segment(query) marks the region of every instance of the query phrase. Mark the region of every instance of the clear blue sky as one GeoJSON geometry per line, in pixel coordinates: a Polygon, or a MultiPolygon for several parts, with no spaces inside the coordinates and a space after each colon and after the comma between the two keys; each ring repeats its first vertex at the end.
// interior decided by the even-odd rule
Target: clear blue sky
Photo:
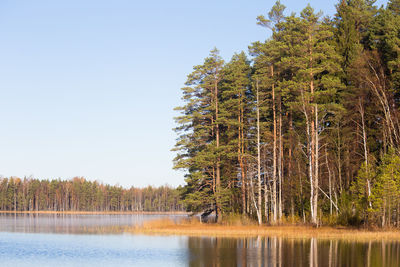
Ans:
{"type": "MultiPolygon", "coordinates": [[[[175,142],[173,117],[177,115],[172,109],[182,103],[180,90],[194,65],[200,64],[214,46],[221,50],[221,54],[227,61],[236,51],[245,50],[251,42],[266,39],[269,34],[267,30],[256,25],[256,15],[266,14],[275,1],[243,0],[164,1],[102,0],[0,0],[0,176],[9,176],[68,179],[77,176],[112,184],[143,186],[169,184],[174,186],[183,183],[183,173],[172,169],[173,154],[170,150],[175,142]]],[[[299,12],[309,2],[317,10],[323,10],[324,14],[333,15],[335,1],[304,1],[282,0],[289,12],[299,12]]],[[[381,4],[387,1],[377,1],[381,4]]]]}

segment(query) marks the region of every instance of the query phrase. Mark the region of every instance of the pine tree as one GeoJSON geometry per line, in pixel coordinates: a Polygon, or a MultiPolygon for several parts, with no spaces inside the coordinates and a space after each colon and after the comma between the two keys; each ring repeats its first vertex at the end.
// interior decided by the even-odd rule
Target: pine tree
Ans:
{"type": "Polygon", "coordinates": [[[330,114],[341,108],[334,101],[337,90],[341,87],[341,82],[337,75],[340,69],[338,57],[333,42],[333,32],[331,26],[327,23],[320,22],[319,14],[315,14],[312,8],[309,6],[301,12],[301,17],[289,16],[281,26],[280,36],[281,50],[280,68],[285,77],[280,84],[288,98],[294,101],[289,105],[294,109],[293,112],[301,112],[304,116],[304,125],[305,129],[304,142],[306,150],[308,170],[308,176],[310,184],[310,207],[312,222],[317,225],[319,181],[319,165],[320,136],[323,130],[330,114]]]}
{"type": "MultiPolygon", "coordinates": [[[[221,97],[222,101],[220,110],[221,114],[221,121],[225,126],[226,130],[224,130],[226,157],[229,161],[225,169],[233,169],[234,166],[238,168],[240,179],[237,184],[240,188],[241,212],[245,214],[246,200],[246,187],[247,181],[246,177],[248,160],[246,156],[247,153],[248,141],[245,135],[249,127],[248,122],[250,114],[250,75],[251,70],[250,63],[243,51],[239,54],[235,54],[230,61],[224,66],[224,78],[221,85],[222,92],[221,97]]],[[[233,195],[234,185],[238,175],[237,171],[230,171],[231,178],[227,183],[232,184],[231,189],[233,195]]]]}
{"type": "MultiPolygon", "coordinates": [[[[264,43],[256,42],[250,48],[251,53],[255,56],[255,79],[257,80],[257,95],[264,99],[266,95],[271,94],[270,106],[272,107],[272,136],[273,140],[272,151],[272,180],[271,191],[272,199],[271,203],[272,217],[272,223],[275,223],[282,218],[282,197],[283,165],[282,134],[281,129],[282,125],[281,100],[280,94],[277,98],[276,84],[277,78],[276,71],[276,66],[279,60],[279,51],[277,48],[276,36],[279,31],[279,26],[285,19],[284,12],[286,7],[277,1],[268,14],[268,20],[263,16],[257,16],[257,24],[269,28],[273,34],[273,39],[268,40],[264,43]],[[277,111],[277,107],[279,107],[279,134],[277,124],[278,120],[277,111]],[[259,86],[264,92],[258,90],[259,86]],[[278,147],[278,139],[279,141],[279,150],[278,147]]],[[[267,179],[264,180],[264,187],[265,215],[267,218],[267,179]]],[[[257,100],[257,112],[263,109],[257,100]]],[[[259,188],[259,207],[261,203],[261,188],[259,188]]]]}
{"type": "Polygon", "coordinates": [[[186,191],[184,193],[185,198],[192,209],[196,210],[207,209],[214,209],[216,213],[217,218],[221,218],[220,214],[222,210],[221,203],[221,151],[220,140],[221,134],[220,130],[219,91],[220,82],[222,78],[223,61],[218,54],[218,50],[214,49],[211,52],[209,57],[205,59],[203,65],[195,66],[193,72],[188,76],[187,87],[182,88],[184,94],[183,99],[188,103],[184,106],[176,109],[182,111],[183,116],[177,117],[176,121],[179,125],[176,129],[180,134],[175,150],[181,151],[175,159],[175,168],[182,168],[188,170],[186,191]]]}

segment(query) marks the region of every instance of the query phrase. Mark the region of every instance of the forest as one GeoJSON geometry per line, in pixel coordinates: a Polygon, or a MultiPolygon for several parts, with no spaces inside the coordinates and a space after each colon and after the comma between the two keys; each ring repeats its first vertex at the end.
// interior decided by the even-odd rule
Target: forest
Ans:
{"type": "Polygon", "coordinates": [[[110,211],[140,211],[169,212],[184,211],[177,189],[167,186],[139,188],[132,187],[128,189],[118,186],[112,186],[94,181],[89,181],[81,177],[76,177],[71,180],[62,180],[58,179],[48,180],[43,180],[28,178],[21,179],[14,177],[0,179],[0,211],[95,211],[99,212],[110,211]]]}
{"type": "Polygon", "coordinates": [[[178,137],[174,149],[177,153],[173,168],[185,170],[185,185],[179,189],[185,207],[191,211],[214,211],[219,221],[229,214],[240,214],[254,219],[259,224],[304,223],[315,225],[327,225],[331,224],[385,227],[400,227],[400,24],[400,0],[389,0],[386,6],[377,7],[374,0],[340,0],[336,6],[336,14],[332,17],[325,17],[308,5],[298,14],[287,12],[285,6],[278,0],[267,14],[255,17],[255,24],[265,28],[266,40],[250,43],[248,51],[236,53],[227,63],[221,58],[217,49],[213,49],[200,65],[194,66],[182,90],[183,105],[174,109],[180,114],[175,118],[178,137]]]}

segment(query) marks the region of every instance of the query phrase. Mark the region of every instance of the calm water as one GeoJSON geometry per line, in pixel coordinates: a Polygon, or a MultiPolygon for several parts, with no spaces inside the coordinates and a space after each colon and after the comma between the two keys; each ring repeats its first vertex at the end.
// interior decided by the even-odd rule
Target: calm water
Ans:
{"type": "Polygon", "coordinates": [[[50,233],[73,234],[102,233],[105,231],[118,230],[114,228],[141,224],[146,221],[168,217],[176,220],[186,217],[185,215],[143,215],[139,214],[99,215],[91,215],[51,214],[11,214],[0,214],[0,231],[5,232],[34,233],[50,233]]]}
{"type": "Polygon", "coordinates": [[[350,242],[334,240],[328,241],[313,239],[289,239],[257,237],[253,238],[225,238],[170,236],[153,236],[104,233],[109,226],[123,226],[137,224],[159,217],[151,215],[14,215],[0,214],[0,266],[138,266],[291,266],[400,266],[400,243],[383,241],[377,242],[350,242]]]}

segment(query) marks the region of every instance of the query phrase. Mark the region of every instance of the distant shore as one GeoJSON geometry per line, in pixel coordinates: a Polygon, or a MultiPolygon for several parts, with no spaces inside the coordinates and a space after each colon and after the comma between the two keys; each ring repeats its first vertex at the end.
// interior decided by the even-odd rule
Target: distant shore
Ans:
{"type": "Polygon", "coordinates": [[[317,228],[310,226],[299,226],[293,225],[271,226],[245,225],[230,225],[210,224],[195,222],[190,222],[186,221],[176,222],[166,219],[162,219],[146,222],[142,225],[129,228],[124,231],[136,234],[176,235],[195,236],[224,237],[255,237],[259,236],[270,237],[295,238],[297,239],[306,238],[331,239],[351,240],[356,241],[385,240],[400,241],[400,230],[395,229],[383,230],[374,230],[332,227],[325,226],[317,228]]]}
{"type": "Polygon", "coordinates": [[[34,211],[14,211],[10,210],[12,211],[0,211],[0,214],[54,214],[66,214],[87,215],[102,215],[100,214],[109,215],[117,215],[122,214],[120,215],[131,214],[155,215],[187,215],[190,213],[186,212],[182,212],[178,211],[170,212],[148,211],[48,211],[44,210],[34,211]]]}

